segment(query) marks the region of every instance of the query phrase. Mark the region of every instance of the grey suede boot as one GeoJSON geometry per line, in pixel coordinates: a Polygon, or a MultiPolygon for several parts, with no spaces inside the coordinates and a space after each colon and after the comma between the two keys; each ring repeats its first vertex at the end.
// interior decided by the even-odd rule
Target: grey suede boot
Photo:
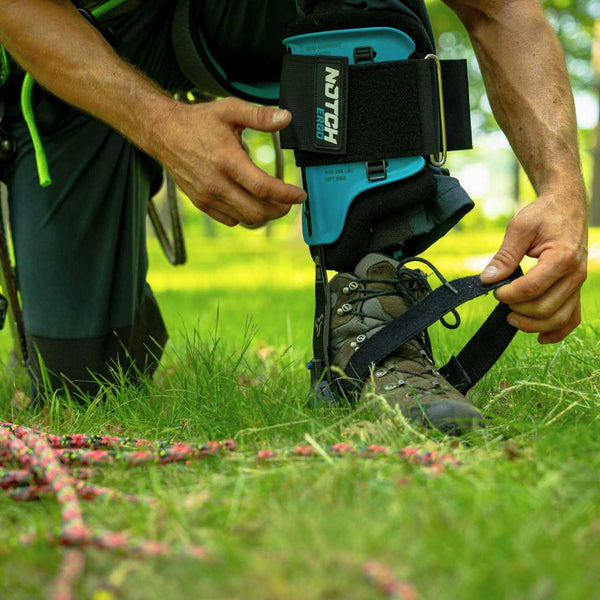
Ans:
{"type": "MultiPolygon", "coordinates": [[[[332,306],[330,344],[330,359],[332,365],[344,371],[353,353],[365,341],[429,293],[431,289],[422,270],[401,267],[397,261],[380,254],[369,254],[360,261],[353,274],[341,272],[331,280],[332,306]]],[[[413,422],[430,424],[445,433],[460,434],[481,426],[484,416],[458,391],[449,384],[435,368],[428,336],[423,334],[407,342],[383,362],[374,366],[370,380],[365,383],[359,401],[364,401],[370,392],[382,396],[391,407],[400,409],[404,416],[413,422]]]]}

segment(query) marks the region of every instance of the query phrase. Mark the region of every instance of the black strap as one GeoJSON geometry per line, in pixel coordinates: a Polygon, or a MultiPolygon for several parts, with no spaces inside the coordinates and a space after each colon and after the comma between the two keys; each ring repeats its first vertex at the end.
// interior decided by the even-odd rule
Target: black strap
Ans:
{"type": "MultiPolygon", "coordinates": [[[[433,60],[418,59],[350,65],[345,57],[285,55],[282,73],[280,105],[293,113],[292,124],[281,133],[282,147],[296,149],[296,161],[299,166],[313,166],[342,162],[357,162],[397,157],[437,154],[441,148],[439,97],[435,64],[433,60]],[[338,130],[333,137],[336,143],[324,143],[319,134],[323,114],[330,124],[334,122],[338,130]],[[326,89],[338,96],[338,104],[333,108],[327,108],[326,89]],[[328,89],[326,77],[335,71],[340,74],[330,77],[328,89]]],[[[441,61],[448,150],[472,148],[466,60],[441,61]]]]}
{"type": "MultiPolygon", "coordinates": [[[[368,377],[372,365],[384,360],[404,344],[451,311],[466,302],[488,293],[514,280],[523,274],[520,268],[508,278],[495,284],[483,284],[478,275],[457,279],[441,286],[364,342],[350,360],[346,368],[347,378],[338,382],[343,393],[348,397],[368,377]]],[[[449,378],[449,382],[465,392],[477,382],[494,364],[513,338],[517,330],[508,323],[505,318],[510,309],[500,303],[480,329],[457,357],[453,357],[441,370],[442,374],[449,378]]]]}
{"type": "Polygon", "coordinates": [[[457,356],[452,356],[446,365],[441,368],[440,372],[446,379],[450,383],[464,394],[475,385],[493,366],[511,342],[518,330],[507,323],[506,319],[511,310],[506,304],[500,303],[457,356]]]}
{"type": "Polygon", "coordinates": [[[324,266],[324,250],[323,246],[319,246],[314,249],[313,257],[315,264],[315,314],[313,336],[313,346],[314,356],[311,367],[311,381],[313,388],[319,384],[323,379],[324,375],[328,373],[329,367],[329,359],[328,354],[331,305],[327,272],[324,266]]]}

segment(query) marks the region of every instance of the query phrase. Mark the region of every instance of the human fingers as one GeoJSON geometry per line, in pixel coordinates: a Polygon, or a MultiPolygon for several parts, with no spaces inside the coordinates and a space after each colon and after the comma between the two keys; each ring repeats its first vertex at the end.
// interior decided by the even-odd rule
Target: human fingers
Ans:
{"type": "Polygon", "coordinates": [[[230,97],[218,102],[218,106],[225,120],[238,127],[245,128],[249,128],[260,131],[271,132],[280,130],[288,126],[292,120],[292,116],[290,112],[284,109],[279,109],[272,107],[262,106],[249,103],[236,98],[230,97]]]}
{"type": "Polygon", "coordinates": [[[560,342],[576,328],[581,324],[581,300],[579,299],[576,308],[568,322],[564,327],[553,331],[542,333],[538,336],[538,342],[541,344],[551,344],[560,342]]]}
{"type": "Polygon", "coordinates": [[[569,297],[565,301],[556,312],[546,318],[540,319],[533,318],[516,312],[511,312],[508,316],[509,323],[526,333],[547,333],[565,328],[569,323],[579,303],[579,290],[569,297]]]}
{"type": "Polygon", "coordinates": [[[247,191],[253,197],[263,201],[290,204],[299,204],[306,200],[306,193],[300,188],[286,183],[275,177],[270,176],[255,165],[246,153],[240,148],[232,149],[224,159],[222,167],[225,174],[231,178],[247,191]]]}
{"type": "Polygon", "coordinates": [[[546,319],[556,313],[569,297],[581,287],[583,281],[577,274],[571,274],[561,278],[539,297],[534,300],[510,304],[510,307],[513,312],[536,319],[546,319]]]}
{"type": "Polygon", "coordinates": [[[212,218],[217,221],[229,227],[233,227],[239,224],[239,222],[218,210],[214,208],[210,207],[199,208],[212,218]]]}
{"type": "Polygon", "coordinates": [[[568,273],[568,269],[562,265],[560,261],[555,259],[547,253],[542,255],[533,269],[523,276],[516,279],[507,285],[504,285],[493,293],[496,299],[505,304],[516,304],[538,299],[556,283],[560,279],[568,273]]]}
{"type": "Polygon", "coordinates": [[[287,214],[291,208],[291,204],[276,203],[258,199],[249,194],[245,189],[233,182],[229,181],[224,183],[219,199],[220,203],[229,208],[221,210],[231,215],[234,213],[239,216],[238,220],[242,223],[249,225],[259,225],[281,217],[287,214]]]}
{"type": "MultiPolygon", "coordinates": [[[[191,182],[181,180],[180,186],[196,207],[205,212],[211,209],[227,217],[227,224],[233,224],[242,223],[250,225],[263,223],[283,216],[289,212],[291,205],[266,201],[255,198],[220,169],[213,169],[200,181],[191,182]]],[[[218,218],[219,222],[224,222],[222,218],[218,218]]]]}
{"type": "Polygon", "coordinates": [[[183,181],[180,185],[182,190],[189,198],[196,208],[211,216],[216,215],[214,219],[229,226],[237,225],[240,222],[244,222],[244,217],[241,212],[237,210],[235,206],[228,202],[225,194],[226,184],[218,178],[205,180],[199,190],[193,185],[183,181]]]}
{"type": "Polygon", "coordinates": [[[531,246],[536,232],[516,218],[509,223],[501,246],[484,270],[482,272],[480,276],[483,283],[492,283],[500,281],[511,275],[518,267],[521,261],[531,246]]]}

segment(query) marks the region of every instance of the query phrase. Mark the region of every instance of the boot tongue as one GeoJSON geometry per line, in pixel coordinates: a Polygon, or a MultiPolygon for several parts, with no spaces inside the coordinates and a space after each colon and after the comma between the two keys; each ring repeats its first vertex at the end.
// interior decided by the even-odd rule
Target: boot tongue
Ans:
{"type": "MultiPolygon", "coordinates": [[[[409,308],[396,287],[404,284],[397,282],[395,287],[394,283],[383,282],[371,282],[365,285],[369,290],[393,290],[398,293],[367,301],[363,309],[365,313],[373,312],[372,316],[376,316],[380,322],[389,321],[402,315],[409,308]]],[[[357,265],[355,271],[356,276],[363,279],[382,280],[397,279],[397,270],[399,262],[387,256],[377,253],[372,253],[365,256],[357,265]]],[[[424,347],[422,343],[413,338],[403,345],[401,349],[396,354],[407,360],[417,361],[421,364],[430,365],[423,356],[424,347]]],[[[411,284],[407,280],[404,285],[411,284]]],[[[424,291],[423,296],[428,292],[424,291]]]]}
{"type": "Polygon", "coordinates": [[[364,313],[371,316],[381,322],[390,321],[404,313],[407,309],[407,305],[396,288],[398,262],[382,254],[372,253],[365,256],[356,266],[355,273],[358,278],[368,280],[365,288],[371,292],[389,292],[384,295],[366,301],[362,309],[364,313]]]}
{"type": "Polygon", "coordinates": [[[370,253],[360,260],[355,269],[355,273],[359,278],[368,279],[390,279],[394,277],[399,263],[395,260],[382,254],[374,253],[370,253]]]}

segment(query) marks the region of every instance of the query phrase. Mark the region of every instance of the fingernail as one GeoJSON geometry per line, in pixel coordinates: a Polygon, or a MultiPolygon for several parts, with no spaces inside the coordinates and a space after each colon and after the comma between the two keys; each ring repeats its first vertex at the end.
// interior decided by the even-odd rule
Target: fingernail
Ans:
{"type": "Polygon", "coordinates": [[[519,326],[519,323],[517,318],[512,315],[508,316],[507,320],[510,325],[516,328],[520,327],[519,326]]]}
{"type": "Polygon", "coordinates": [[[482,279],[483,278],[492,278],[496,276],[498,274],[499,270],[498,268],[492,265],[488,265],[483,271],[481,274],[482,279]]]}
{"type": "Polygon", "coordinates": [[[290,112],[284,109],[278,109],[274,111],[272,119],[272,124],[277,125],[287,120],[289,116],[290,112]]]}

